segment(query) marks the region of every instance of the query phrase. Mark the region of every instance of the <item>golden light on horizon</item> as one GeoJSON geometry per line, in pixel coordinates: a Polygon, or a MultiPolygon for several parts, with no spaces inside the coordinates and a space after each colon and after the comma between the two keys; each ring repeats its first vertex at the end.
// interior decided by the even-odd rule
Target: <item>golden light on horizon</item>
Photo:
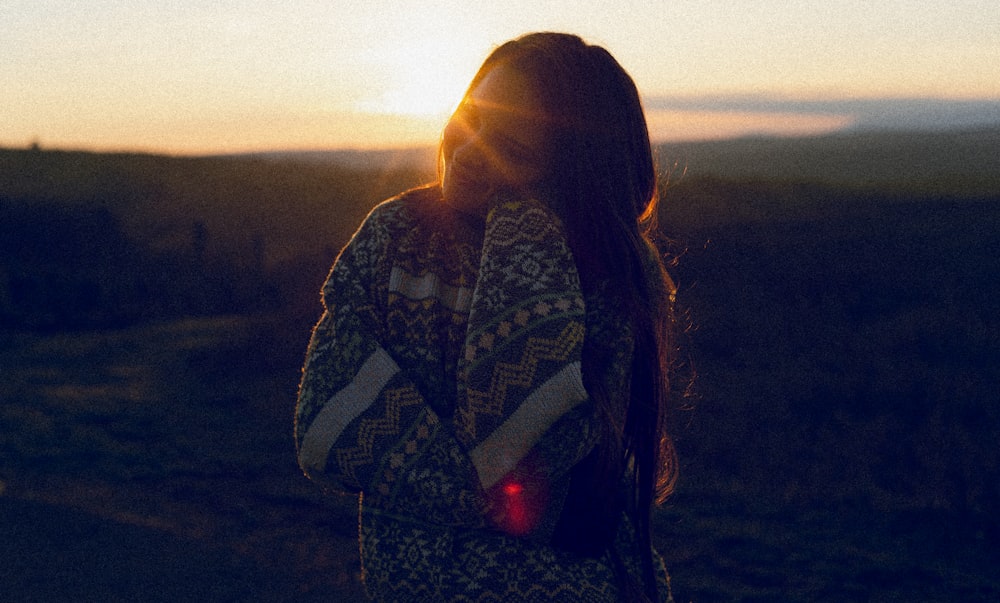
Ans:
{"type": "Polygon", "coordinates": [[[746,136],[805,136],[831,133],[851,125],[854,117],[847,115],[818,115],[770,112],[728,111],[681,111],[653,110],[646,113],[650,137],[653,143],[698,140],[714,140],[746,136]]]}

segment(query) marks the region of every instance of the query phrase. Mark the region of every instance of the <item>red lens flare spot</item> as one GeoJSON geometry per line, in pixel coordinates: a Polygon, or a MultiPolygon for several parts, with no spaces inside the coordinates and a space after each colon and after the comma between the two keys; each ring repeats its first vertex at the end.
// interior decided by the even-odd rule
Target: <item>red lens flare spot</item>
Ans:
{"type": "Polygon", "coordinates": [[[486,493],[489,500],[489,516],[493,526],[511,535],[520,536],[529,534],[537,528],[545,513],[549,493],[548,484],[542,472],[534,469],[534,466],[525,460],[519,470],[510,472],[491,487],[486,493]]]}
{"type": "Polygon", "coordinates": [[[514,482],[504,485],[503,490],[506,495],[511,497],[515,496],[519,496],[523,491],[523,487],[521,484],[514,482]]]}
{"type": "Polygon", "coordinates": [[[538,518],[537,501],[533,500],[533,496],[523,484],[517,481],[507,481],[498,486],[496,491],[499,498],[499,507],[498,526],[508,533],[515,535],[525,535],[534,528],[538,518]]]}

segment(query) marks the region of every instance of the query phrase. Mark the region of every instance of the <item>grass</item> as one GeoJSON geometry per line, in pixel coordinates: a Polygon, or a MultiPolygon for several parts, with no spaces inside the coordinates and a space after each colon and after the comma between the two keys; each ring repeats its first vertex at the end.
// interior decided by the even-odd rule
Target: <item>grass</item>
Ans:
{"type": "MultiPolygon", "coordinates": [[[[670,147],[660,157],[688,167],[666,187],[662,220],[672,244],[682,305],[691,322],[682,350],[696,371],[695,396],[675,416],[675,436],[683,467],[678,492],[657,518],[657,541],[673,573],[678,601],[994,600],[1000,591],[994,572],[1000,503],[1000,456],[994,442],[1000,423],[994,389],[1000,377],[1000,186],[997,182],[996,132],[733,141],[670,147]]],[[[291,416],[300,363],[312,321],[319,315],[318,290],[334,255],[374,202],[423,178],[419,174],[238,158],[189,158],[0,150],[0,477],[0,501],[20,517],[35,517],[25,500],[76,523],[78,511],[114,526],[131,526],[124,539],[196,544],[212,564],[272,575],[271,593],[294,587],[297,598],[357,597],[356,511],[350,498],[325,497],[299,474],[292,451],[291,416]]],[[[80,537],[101,544],[97,527],[80,537]]]]}

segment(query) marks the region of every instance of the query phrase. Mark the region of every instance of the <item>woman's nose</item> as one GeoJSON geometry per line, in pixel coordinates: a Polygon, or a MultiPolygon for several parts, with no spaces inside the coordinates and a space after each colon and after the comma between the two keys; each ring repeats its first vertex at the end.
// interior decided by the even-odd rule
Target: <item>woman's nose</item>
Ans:
{"type": "Polygon", "coordinates": [[[453,150],[453,158],[463,165],[469,168],[485,168],[488,164],[488,154],[481,138],[478,133],[466,128],[461,139],[453,150]]]}

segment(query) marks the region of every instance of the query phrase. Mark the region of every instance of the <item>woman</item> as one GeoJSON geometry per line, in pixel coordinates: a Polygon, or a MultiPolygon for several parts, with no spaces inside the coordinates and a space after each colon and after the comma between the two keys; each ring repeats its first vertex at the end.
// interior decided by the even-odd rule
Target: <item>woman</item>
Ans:
{"type": "Polygon", "coordinates": [[[376,207],[340,255],[323,290],[326,310],[316,327],[307,354],[296,417],[299,462],[311,479],[361,496],[360,540],[365,587],[373,599],[448,601],[658,601],[670,598],[667,574],[651,543],[650,508],[669,494],[674,474],[673,449],[665,428],[673,287],[647,235],[656,213],[657,180],[644,117],[634,83],[607,51],[567,34],[538,33],[505,43],[487,58],[446,127],[439,151],[440,183],[403,194],[376,207]]]}

